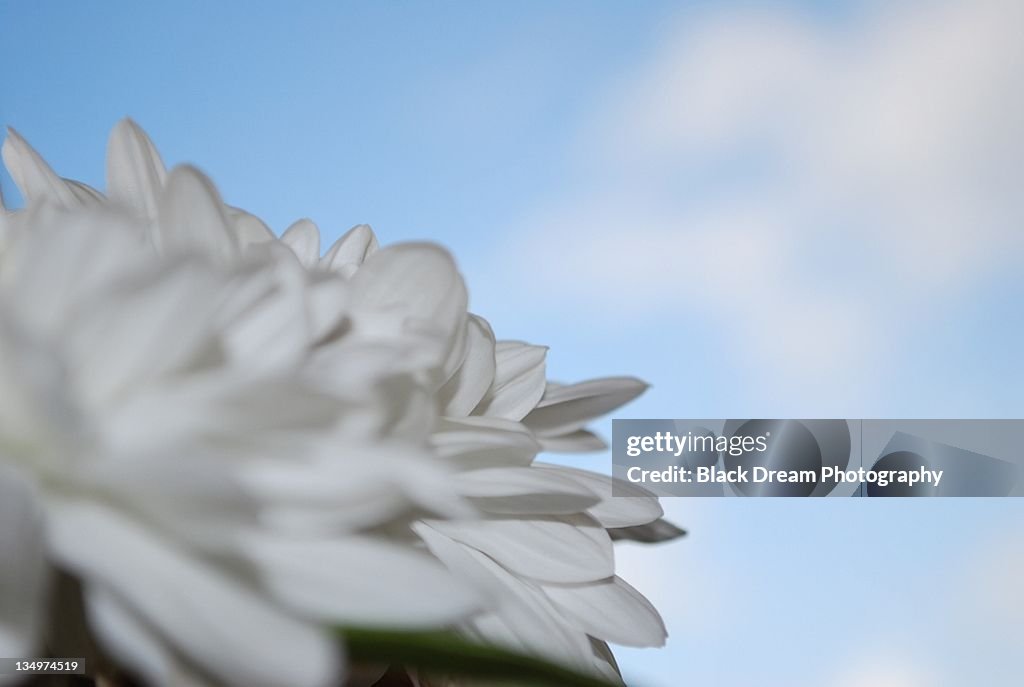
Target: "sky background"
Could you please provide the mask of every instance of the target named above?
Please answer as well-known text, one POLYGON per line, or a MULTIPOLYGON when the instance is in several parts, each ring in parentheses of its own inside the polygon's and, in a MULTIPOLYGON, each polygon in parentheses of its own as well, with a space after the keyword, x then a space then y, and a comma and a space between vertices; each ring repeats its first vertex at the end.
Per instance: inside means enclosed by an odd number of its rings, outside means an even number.
MULTIPOLYGON (((279 231, 301 216, 313 218, 330 240, 356 223, 370 223, 385 243, 415 238, 437 240, 454 252, 470 287, 472 309, 490 319, 498 336, 551 345, 548 375, 568 381, 609 374, 635 374, 654 385, 620 417, 1023 417, 1024 259, 1024 5, 1008 0, 945 2, 488 3, 178 2, 164 3, 0 0, 0 122, 17 128, 61 174, 102 187, 106 137, 116 120, 130 114, 151 134, 168 163, 193 162, 213 176, 226 200, 260 215, 279 231)), ((692 536, 670 547, 620 549, 622 573, 661 607, 672 635, 667 649, 618 651, 626 679, 638 687, 705 685, 898 687, 1020 684, 1024 609, 1024 502, 1009 499, 882 503, 863 499, 759 501, 665 499, 666 509, 692 536)), ((9 205, 20 203, 5 172, 0 182, 9 205)), ((607 454, 580 461, 607 471, 607 454)))

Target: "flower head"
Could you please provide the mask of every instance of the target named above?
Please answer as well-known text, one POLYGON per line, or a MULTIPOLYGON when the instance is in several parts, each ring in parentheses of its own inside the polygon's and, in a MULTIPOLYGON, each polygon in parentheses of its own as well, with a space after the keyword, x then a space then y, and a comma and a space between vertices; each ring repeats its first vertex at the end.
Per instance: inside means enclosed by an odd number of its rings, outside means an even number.
MULTIPOLYGON (((467 311, 467 290, 449 253, 429 243, 381 247, 369 226, 356 226, 321 254, 320 230, 309 220, 296 221, 277 238, 257 216, 225 204, 205 176, 189 166, 167 171, 152 143, 137 125, 127 119, 116 126, 109 143, 106 195, 55 174, 25 141, 12 132, 4 146, 4 160, 28 202, 28 211, 4 213, 0 249, 29 275, 50 259, 45 247, 69 263, 78 252, 95 257, 97 268, 80 270, 84 284, 69 284, 60 266, 10 291, 12 322, 28 321, 25 336, 41 336, 59 349, 54 360, 97 386, 78 389, 57 371, 42 372, 25 386, 44 413, 18 425, 51 438, 80 432, 103 437, 96 454, 109 466, 100 480, 142 541, 169 540, 180 560, 196 560, 306 633, 301 646, 328 656, 311 622, 454 625, 468 636, 551 657, 581 670, 616 679, 618 671, 606 642, 650 647, 662 644, 666 633, 657 610, 615 573, 613 538, 669 539, 681 532, 663 521, 656 497, 636 489, 630 498, 612 498, 610 477, 535 461, 539 451, 592 451, 605 446, 585 425, 638 396, 647 386, 634 378, 614 377, 564 385, 546 380, 546 347, 496 338, 487 319, 467 311), (88 299, 94 273, 108 269, 107 289, 88 299), (85 344, 76 346, 65 330, 80 320, 85 344), (239 560, 257 571, 255 578, 234 576, 239 560), (153 487, 166 481, 179 489, 162 496, 153 487), (80 296, 99 310, 79 310, 80 296), (83 397, 88 421, 78 419, 83 397), (107 338, 124 330, 124 343, 107 338)), ((125 660, 158 682, 168 683, 166 672, 142 664, 148 655, 185 655, 189 666, 228 682, 219 665, 160 624, 169 610, 145 606, 155 589, 136 583, 138 599, 116 597, 125 581, 57 551, 56 560, 85 579, 88 599, 101 587, 123 603, 116 611, 95 613, 98 631, 125 660), (128 616, 172 642, 173 652, 137 651, 115 626, 128 616)), ((63 500, 36 471, 34 478, 44 521, 62 518, 63 500)), ((313 662, 309 681, 331 674, 325 658, 313 662)), ((101 520, 79 542, 89 541, 111 524, 101 520)), ((181 626, 208 620, 180 612, 181 626)), ((255 651, 260 637, 238 651, 255 651)))
MULTIPOLYGON (((297 304, 315 303, 321 295, 301 270, 289 273, 292 252, 271 246, 236 256, 192 241, 194 234, 223 232, 226 219, 208 181, 189 167, 172 171, 154 201, 161 210, 156 227, 124 208, 92 196, 32 194, 26 210, 5 216, 0 265, 0 486, 7 515, 0 542, 3 551, 0 650, 5 655, 26 654, 57 636, 43 611, 69 573, 79 585, 89 631, 103 651, 153 684, 177 684, 202 677, 235 685, 336 684, 341 668, 341 652, 326 626, 348 624, 433 627, 464 617, 479 601, 429 556, 385 532, 420 511, 443 517, 468 510, 447 487, 448 468, 431 454, 416 430, 395 417, 420 413, 418 396, 396 391, 405 376, 353 339, 346 365, 359 373, 327 390, 303 373, 295 354, 331 328, 307 312, 300 327, 287 311, 297 304), (161 249, 152 245, 155 232, 167 239, 161 249)), ((65 189, 42 169, 34 171, 65 189)))

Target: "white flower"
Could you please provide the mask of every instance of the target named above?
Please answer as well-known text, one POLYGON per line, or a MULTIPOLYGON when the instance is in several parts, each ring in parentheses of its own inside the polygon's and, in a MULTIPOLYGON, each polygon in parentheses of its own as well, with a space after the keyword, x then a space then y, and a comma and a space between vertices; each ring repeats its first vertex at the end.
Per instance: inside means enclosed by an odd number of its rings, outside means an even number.
MULTIPOLYGON (((545 381, 545 348, 517 341, 497 341, 486 319, 470 314, 460 342, 452 343, 448 359, 457 356, 462 361, 436 393, 441 415, 432 436, 433 447, 462 471, 455 481, 457 490, 483 511, 484 517, 467 520, 425 521, 415 528, 435 555, 491 601, 488 611, 462 624, 468 635, 535 653, 611 678, 618 676, 606 641, 631 646, 661 646, 667 635, 659 614, 642 595, 615 574, 611 530, 618 538, 671 539, 681 531, 659 520, 663 513, 654 496, 620 483, 616 492, 633 496, 612 498, 612 479, 595 473, 533 462, 538 451, 583 451, 604 448, 604 442, 584 428, 588 422, 636 398, 647 386, 634 378, 604 378, 565 386, 545 381)), ((362 245, 377 246, 366 228, 358 227, 336 243, 342 247, 359 235, 362 245)), ((345 272, 360 275, 357 259, 345 263, 345 272)))
MULTIPOLYGON (((185 206, 186 196, 164 209, 159 200, 174 187, 152 143, 135 124, 125 119, 114 129, 108 150, 108 196, 146 222, 151 242, 161 251, 183 245, 217 259, 236 263, 255 248, 267 250, 281 273, 277 304, 265 303, 246 330, 229 324, 226 338, 238 340, 231 357, 247 367, 287 365, 331 395, 369 388, 352 380, 379 380, 381 373, 366 374, 366 368, 392 371, 408 405, 391 407, 390 427, 407 436, 428 436, 434 455, 454 472, 446 484, 478 510, 446 513, 447 519, 425 516, 413 527, 431 552, 470 588, 488 601, 485 609, 458 625, 469 636, 544 655, 583 670, 616 678, 617 670, 606 642, 637 646, 662 645, 666 632, 655 608, 615 573, 612 539, 667 540, 681 532, 664 521, 655 496, 618 484, 631 498, 612 498, 612 480, 599 474, 534 462, 539 451, 596 451, 606 445, 586 428, 587 423, 640 395, 647 386, 634 378, 616 377, 563 385, 546 380, 546 348, 518 341, 497 340, 487 320, 467 312, 466 290, 450 256, 441 249, 421 243, 381 248, 369 227, 357 225, 321 254, 319 230, 310 220, 298 220, 278 238, 254 215, 224 205, 209 191, 201 205, 216 227, 185 236, 164 229, 167 212, 185 206), (252 331, 271 331, 284 338, 258 345, 252 331)), ((68 206, 95 202, 101 195, 75 182, 61 181, 21 139, 10 139, 4 157, 23 192, 68 206)), ((431 485, 418 491, 420 502, 444 511, 431 485)))
POLYGON ((485 513, 484 518, 443 522, 426 520, 415 527, 431 549, 449 568, 492 600, 486 611, 461 625, 469 635, 548 657, 615 680, 618 672, 606 641, 631 646, 661 646, 667 634, 654 606, 616 574, 610 532, 655 523, 663 514, 655 496, 620 483, 616 491, 633 497, 612 498, 612 479, 590 472, 534 462, 537 450, 583 450, 604 444, 583 428, 587 421, 626 403, 646 388, 635 379, 614 378, 561 387, 545 382, 543 348, 517 342, 496 342, 485 322, 479 317, 463 366, 450 383, 458 388, 444 408, 448 414, 434 438, 435 445, 457 459, 465 470, 455 479, 459 491, 485 513), (515 443, 509 437, 525 430, 537 444, 515 443))
POLYGON ((4 215, 0 268, 0 501, 5 512, 0 544, 0 655, 23 655, 53 636, 43 618, 48 596, 59 591, 45 571, 57 568, 79 580, 90 630, 107 653, 151 684, 324 685, 337 683, 341 667, 339 651, 325 624, 433 627, 459 619, 476 606, 476 596, 458 586, 437 562, 370 528, 402 522, 414 505, 441 514, 459 501, 446 491, 445 467, 407 433, 387 431, 416 398, 393 390, 404 379, 354 347, 349 366, 361 369, 353 387, 328 394, 289 366, 286 355, 272 365, 250 366, 245 331, 279 355, 297 334, 277 302, 293 295, 272 249, 227 262, 191 245, 191 236, 225 234, 218 204, 202 176, 187 168, 172 172, 153 202, 161 207, 159 231, 168 244, 153 251, 150 227, 88 193, 76 195, 43 165, 26 165, 5 146, 5 157, 29 198, 28 210, 4 215))
MULTIPOLYGON (((188 393, 197 413, 217 412, 232 389, 212 370, 186 371, 199 365, 216 314, 211 306, 223 284, 200 264, 190 261, 142 261, 141 236, 112 216, 70 215, 42 207, 28 211, 9 234, 0 269, 3 288, 0 316, 0 436, 4 492, 25 526, 3 529, 5 559, 43 579, 44 558, 82 578, 84 599, 96 633, 113 654, 130 651, 129 666, 166 685, 197 669, 229 682, 271 684, 293 671, 284 660, 260 653, 275 634, 305 660, 300 682, 325 685, 339 661, 328 635, 268 601, 230 568, 204 556, 229 541, 228 530, 245 527, 250 516, 232 464, 217 460, 187 428, 190 418, 166 418, 167 423, 185 426, 167 431, 156 409, 173 414, 176 405, 163 403, 162 391, 188 393), (190 532, 184 521, 219 512, 207 528, 190 532), (176 665, 163 644, 188 657, 192 667, 176 665), (154 442, 143 441, 149 425, 163 430, 154 442), (154 410, 133 414, 136 402, 149 403, 154 410), (130 427, 122 422, 123 412, 145 425, 130 427), (231 672, 248 665, 246 675, 231 672)), ((41 626, 44 584, 23 595, 24 587, 4 585, 4 608, 17 600, 19 624, 7 634, 3 655, 30 654, 41 626)), ((248 391, 266 392, 250 380, 248 391)))

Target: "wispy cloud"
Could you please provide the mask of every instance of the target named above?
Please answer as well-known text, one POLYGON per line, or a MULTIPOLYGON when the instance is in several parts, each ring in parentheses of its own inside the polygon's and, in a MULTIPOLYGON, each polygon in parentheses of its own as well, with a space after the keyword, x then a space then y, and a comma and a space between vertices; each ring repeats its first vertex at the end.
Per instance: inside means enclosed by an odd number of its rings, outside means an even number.
POLYGON ((831 684, 835 687, 934 687, 947 683, 937 681, 933 671, 918 665, 911 665, 902 659, 888 660, 875 658, 859 662, 862 664, 848 669, 831 684))
POLYGON ((1024 624, 1024 545, 1019 536, 1024 523, 1024 518, 1016 517, 982 538, 966 558, 967 564, 956 590, 961 613, 960 621, 976 625, 983 630, 982 634, 986 643, 1005 643, 1008 647, 1024 624))
POLYGON ((1010 1, 871 5, 842 26, 786 10, 747 7, 686 14, 647 63, 618 81, 582 128, 573 193, 530 217, 517 239, 536 286, 567 292, 580 305, 650 318, 659 312, 696 313, 730 334, 748 363, 796 389, 826 377, 832 386, 880 373, 892 341, 913 328, 908 315, 935 312, 949 297, 963 297, 986 275, 1015 267, 1024 253, 1024 197, 1019 190, 1024 177, 1024 46, 1019 39, 1024 5, 1010 1), (834 360, 844 359, 844 373, 836 373, 834 360))

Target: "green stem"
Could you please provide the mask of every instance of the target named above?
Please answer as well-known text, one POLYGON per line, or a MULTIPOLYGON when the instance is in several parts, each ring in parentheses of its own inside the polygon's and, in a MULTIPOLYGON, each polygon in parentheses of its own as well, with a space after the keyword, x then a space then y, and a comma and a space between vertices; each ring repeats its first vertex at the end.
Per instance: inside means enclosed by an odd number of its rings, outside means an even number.
POLYGON ((403 632, 358 628, 346 628, 339 631, 346 644, 350 660, 355 663, 386 665, 397 665, 427 673, 439 673, 471 678, 548 687, 614 687, 611 683, 599 678, 579 673, 536 657, 518 653, 497 647, 473 643, 449 632, 403 632))

